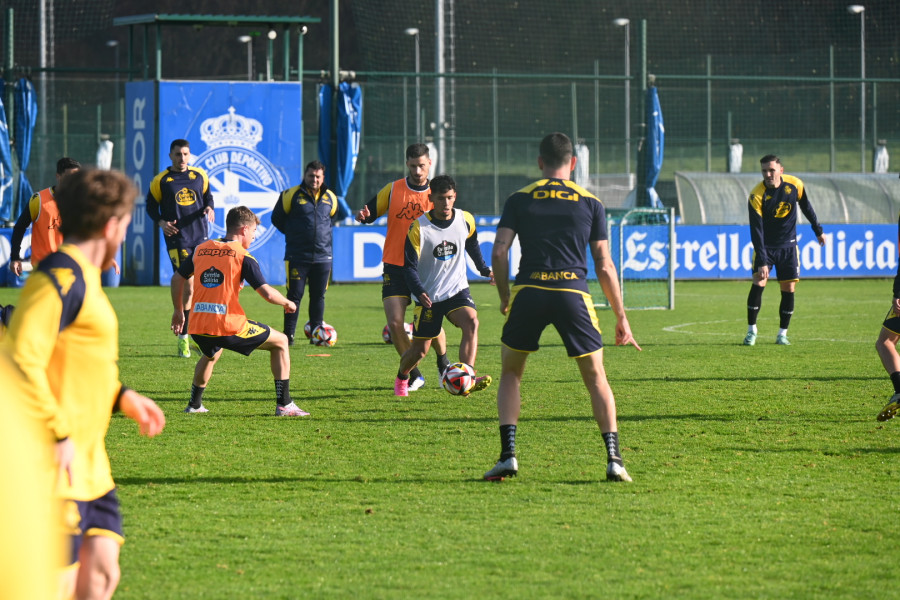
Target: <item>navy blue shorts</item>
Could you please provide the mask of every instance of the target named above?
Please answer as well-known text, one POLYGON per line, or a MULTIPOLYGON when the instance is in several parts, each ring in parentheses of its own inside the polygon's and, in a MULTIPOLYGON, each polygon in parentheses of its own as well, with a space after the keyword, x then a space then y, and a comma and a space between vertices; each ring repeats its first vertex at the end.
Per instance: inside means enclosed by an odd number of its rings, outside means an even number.
POLYGON ((390 297, 405 297, 408 301, 411 296, 411 292, 406 283, 403 273, 403 268, 398 266, 385 263, 383 267, 382 298, 383 300, 390 297))
POLYGON ((101 497, 90 501, 81 501, 67 500, 64 509, 64 520, 71 546, 70 565, 77 564, 79 553, 85 537, 96 536, 108 537, 117 541, 120 545, 124 543, 122 520, 119 504, 115 488, 101 497))
POLYGON ((424 339, 433 339, 439 336, 441 330, 444 317, 448 315, 455 310, 465 307, 476 309, 474 301, 471 296, 469 288, 465 288, 450 298, 432 304, 431 308, 425 308, 417 302, 415 308, 413 337, 424 339))
MULTIPOLYGON (((768 257, 768 265, 770 268, 774 266, 777 276, 778 282, 787 281, 798 281, 800 273, 799 248, 795 247, 770 249, 767 251, 768 257)), ((754 253, 754 273, 758 272, 763 263, 758 255, 754 253)))
POLYGON ((268 325, 252 320, 248 320, 246 325, 242 331, 234 335, 224 336, 219 336, 199 334, 191 334, 192 338, 206 357, 211 358, 221 349, 227 349, 248 356, 268 339, 271 331, 268 325))
POLYGON ((890 308, 883 322, 882 326, 893 333, 900 335, 900 315, 893 310, 893 307, 890 308))
POLYGON ((559 334, 566 348, 569 357, 575 358, 599 351, 603 346, 601 334, 592 297, 586 293, 569 290, 553 290, 523 286, 513 286, 507 319, 502 331, 501 342, 511 349, 524 352, 534 352, 538 350, 542 332, 547 326, 552 324, 559 334))
POLYGON ((183 262, 194 254, 195 246, 178 246, 174 245, 170 247, 167 245, 167 250, 173 270, 177 270, 183 262))

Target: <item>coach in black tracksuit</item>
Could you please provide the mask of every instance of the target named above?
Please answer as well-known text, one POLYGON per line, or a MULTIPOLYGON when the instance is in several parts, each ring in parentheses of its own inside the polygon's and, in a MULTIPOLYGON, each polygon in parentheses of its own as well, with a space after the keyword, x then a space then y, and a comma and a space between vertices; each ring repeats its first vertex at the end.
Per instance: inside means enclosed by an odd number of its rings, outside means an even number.
MULTIPOLYGON (((285 235, 285 257, 287 288, 287 297, 299 306, 308 280, 310 293, 308 312, 311 331, 324 322, 325 295, 332 266, 332 221, 337 209, 337 197, 324 186, 324 164, 315 159, 306 166, 303 183, 282 192, 273 210, 271 218, 273 226, 285 235)), ((292 346, 299 312, 284 315, 284 331, 292 346)))

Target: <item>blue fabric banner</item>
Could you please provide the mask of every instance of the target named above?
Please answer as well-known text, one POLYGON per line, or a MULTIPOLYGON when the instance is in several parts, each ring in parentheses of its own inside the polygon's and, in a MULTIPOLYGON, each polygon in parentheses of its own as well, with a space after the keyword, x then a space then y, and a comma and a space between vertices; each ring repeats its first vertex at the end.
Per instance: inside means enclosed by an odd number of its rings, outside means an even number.
POLYGON ((6 110, 3 101, 5 94, 5 81, 0 78, 0 222, 13 221, 19 216, 12 214, 13 205, 13 166, 6 110))
POLYGON ((351 210, 346 201, 346 196, 354 177, 360 142, 362 127, 362 90, 359 85, 343 82, 339 86, 337 104, 336 138, 337 142, 337 166, 331 164, 332 153, 331 140, 332 88, 328 85, 323 85, 319 94, 320 115, 319 146, 320 159, 326 166, 328 173, 333 173, 333 179, 326 174, 326 180, 334 181, 331 187, 337 197, 339 205, 335 217, 338 221, 351 216, 351 210))
POLYGON ((26 175, 26 171, 29 164, 34 129, 37 119, 38 107, 34 85, 27 78, 21 78, 15 85, 15 150, 19 165, 19 177, 16 196, 20 207, 24 206, 33 193, 33 189, 26 175))
POLYGON ((657 87, 650 87, 647 91, 647 113, 646 117, 647 127, 646 184, 647 194, 650 207, 657 208, 663 207, 655 188, 663 164, 665 131, 657 87))

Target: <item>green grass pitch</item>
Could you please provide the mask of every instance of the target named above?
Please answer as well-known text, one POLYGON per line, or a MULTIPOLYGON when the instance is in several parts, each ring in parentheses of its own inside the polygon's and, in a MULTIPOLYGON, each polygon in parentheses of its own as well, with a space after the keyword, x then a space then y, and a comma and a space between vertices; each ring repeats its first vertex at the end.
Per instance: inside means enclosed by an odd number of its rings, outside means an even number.
MULTIPOLYGON (((877 423, 875 416, 892 391, 873 347, 892 294, 889 280, 800 281, 788 347, 775 345, 779 294, 774 284, 764 294, 757 346, 742 347, 749 281, 678 282, 675 311, 631 311, 631 325, 643 352, 630 347, 607 347, 605 361, 618 406, 622 453, 634 484, 605 483, 605 451, 574 362, 568 359, 555 331, 547 331, 541 351, 528 360, 518 441, 520 476, 495 485, 479 479, 499 456, 495 386, 464 399, 440 391, 432 353, 424 360, 425 388, 399 400, 391 392, 399 357, 380 340, 384 319, 377 285, 331 285, 325 318, 337 328, 338 344, 329 350, 298 343, 292 350, 292 396, 311 418, 274 418, 273 384, 266 353, 222 356, 205 396, 206 415, 184 415, 195 360, 178 359, 168 325, 171 312, 166 288, 121 288, 107 290, 120 318, 122 382, 157 400, 167 415, 166 429, 158 439, 141 439, 133 422, 114 416, 106 440, 123 507, 126 537, 118 599, 233 598, 884 598, 900 596, 891 578, 900 530, 894 511, 900 473, 900 422, 877 423)), ((481 321, 478 371, 499 376, 501 317, 494 288, 481 283, 473 287, 481 321)), ((249 316, 281 328, 281 313, 247 289, 242 296, 249 316)), ((609 311, 598 313, 609 340, 615 324, 609 311)), ((0 302, 16 301, 19 290, 1 288, 0 302)), ((452 361, 460 334, 448 328, 452 361)))

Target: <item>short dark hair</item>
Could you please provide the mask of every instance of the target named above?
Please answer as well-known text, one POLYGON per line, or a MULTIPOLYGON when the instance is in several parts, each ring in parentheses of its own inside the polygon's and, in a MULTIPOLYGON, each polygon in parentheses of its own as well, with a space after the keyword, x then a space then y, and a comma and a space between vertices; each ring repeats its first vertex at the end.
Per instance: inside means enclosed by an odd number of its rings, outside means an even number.
POLYGON ((76 160, 72 158, 68 157, 64 157, 57 160, 56 171, 56 175, 62 175, 67 171, 73 169, 81 169, 81 164, 76 160))
POLYGON ((546 167, 555 169, 563 166, 570 162, 574 153, 572 142, 568 136, 559 132, 554 132, 544 137, 540 145, 540 155, 546 167))
POLYGON ((451 176, 444 174, 437 176, 430 181, 430 191, 437 194, 443 194, 451 190, 456 190, 456 182, 451 176))
POLYGON ((320 170, 324 173, 326 170, 324 163, 319 160, 313 160, 308 163, 305 168, 304 173, 312 169, 316 171, 320 170))
POLYGON ((123 173, 115 170, 83 169, 62 178, 55 191, 55 197, 60 213, 60 230, 65 238, 72 236, 84 240, 91 239, 101 232, 111 218, 120 217, 132 211, 138 191, 131 179, 123 173))
POLYGON ((781 164, 780 158, 776 155, 772 154, 767 154, 760 159, 760 164, 766 164, 772 162, 776 162, 777 164, 781 164))
POLYGON ((407 147, 405 155, 407 160, 424 156, 429 156, 429 149, 427 145, 423 143, 416 143, 407 147))
POLYGON ((170 153, 175 149, 185 147, 190 148, 190 144, 188 140, 179 138, 172 141, 170 145, 170 153))
POLYGON ((254 224, 258 225, 260 221, 259 217, 248 208, 244 206, 236 206, 229 210, 226 216, 226 230, 229 234, 243 226, 254 224))

